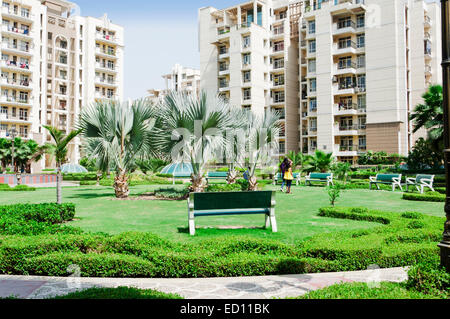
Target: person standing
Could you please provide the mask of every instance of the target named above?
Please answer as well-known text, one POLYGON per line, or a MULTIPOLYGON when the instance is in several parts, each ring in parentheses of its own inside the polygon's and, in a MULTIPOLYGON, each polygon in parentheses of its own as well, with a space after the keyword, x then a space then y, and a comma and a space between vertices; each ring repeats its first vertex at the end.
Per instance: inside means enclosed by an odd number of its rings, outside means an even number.
POLYGON ((287 194, 291 194, 291 188, 293 179, 294 179, 292 167, 293 165, 293 163, 290 159, 288 162, 284 176, 284 180, 286 181, 287 189, 287 194))
POLYGON ((284 178, 286 171, 287 166, 289 161, 288 162, 288 158, 285 158, 281 165, 280 166, 280 171, 282 180, 281 191, 282 192, 284 191, 284 187, 286 183, 286 180, 284 178))

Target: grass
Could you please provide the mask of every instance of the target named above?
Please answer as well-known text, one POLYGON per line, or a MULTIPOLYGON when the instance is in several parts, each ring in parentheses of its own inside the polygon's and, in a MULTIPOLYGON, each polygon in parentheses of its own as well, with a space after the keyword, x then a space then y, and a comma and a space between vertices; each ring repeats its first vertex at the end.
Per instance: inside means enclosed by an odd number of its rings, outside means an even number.
POLYGON ((299 299, 445 299, 445 296, 438 296, 421 293, 411 289, 407 289, 404 283, 393 283, 383 282, 378 284, 356 283, 337 284, 323 289, 310 292, 303 296, 296 298, 299 299))
MULTIPOLYGON (((265 221, 262 216, 225 216, 199 218, 195 221, 199 227, 212 227, 199 229, 196 237, 191 238, 187 232, 187 212, 186 201, 114 201, 114 190, 109 187, 85 186, 87 187, 64 188, 63 195, 64 201, 76 203, 77 210, 76 219, 70 226, 79 227, 88 232, 102 232, 110 234, 117 234, 128 231, 149 232, 157 234, 167 239, 186 242, 187 238, 193 243, 225 235, 248 236, 259 238, 268 238, 290 244, 298 242, 317 234, 348 230, 366 229, 379 226, 374 223, 321 217, 317 216, 319 208, 329 205, 328 195, 326 189, 322 187, 294 187, 292 196, 277 192, 277 204, 276 211, 279 228, 279 233, 274 234, 269 230, 254 227, 261 227, 265 221), (218 226, 243 226, 245 229, 218 229, 218 226)), ((343 191, 337 206, 360 207, 396 212, 415 211, 430 215, 444 217, 444 203, 417 202, 403 201, 401 192, 358 190, 343 191)), ((0 205, 19 203, 32 203, 53 202, 56 196, 54 188, 40 189, 31 193, 0 193, 0 205)), ((153 191, 162 187, 159 185, 152 186, 136 186, 131 188, 131 196, 153 191)), ((279 190, 279 187, 268 186, 267 189, 279 190)))
POLYGON ((67 294, 69 295, 55 297, 50 299, 68 299, 72 300, 83 299, 83 300, 90 299, 115 299, 113 300, 127 299, 183 299, 182 297, 176 294, 168 294, 153 290, 148 289, 148 290, 134 288, 124 287, 120 287, 116 288, 92 288, 78 292, 67 294))

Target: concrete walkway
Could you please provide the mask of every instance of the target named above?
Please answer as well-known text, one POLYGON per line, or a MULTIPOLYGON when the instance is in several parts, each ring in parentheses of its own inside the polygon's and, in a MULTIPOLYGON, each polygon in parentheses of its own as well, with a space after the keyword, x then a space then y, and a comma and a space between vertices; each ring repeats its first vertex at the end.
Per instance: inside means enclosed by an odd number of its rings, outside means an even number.
POLYGON ((4 298, 14 296, 23 299, 43 299, 93 287, 106 287, 110 288, 124 286, 146 289, 153 289, 167 293, 176 293, 187 299, 264 299, 293 297, 300 296, 308 292, 340 283, 361 282, 367 282, 376 287, 376 283, 387 281, 392 282, 402 282, 407 280, 407 270, 402 268, 395 268, 391 269, 378 269, 354 272, 330 273, 257 277, 225 278, 169 279, 137 279, 115 278, 62 278, 0 275, 0 297, 4 298))

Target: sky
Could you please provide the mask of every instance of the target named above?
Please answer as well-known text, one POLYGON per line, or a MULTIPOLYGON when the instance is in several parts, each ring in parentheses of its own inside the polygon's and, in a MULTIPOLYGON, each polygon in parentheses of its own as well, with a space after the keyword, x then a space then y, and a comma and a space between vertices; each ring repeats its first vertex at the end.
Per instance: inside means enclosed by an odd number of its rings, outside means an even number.
POLYGON ((187 67, 199 68, 198 35, 198 8, 212 6, 219 8, 225 8, 243 2, 232 0, 144 0, 73 0, 80 8, 80 15, 85 16, 101 17, 105 12, 113 22, 124 27, 125 35, 125 74, 124 99, 133 99, 145 96, 148 89, 157 89, 164 88, 164 81, 161 76, 170 72, 174 64, 178 63, 187 67))
POLYGON ((80 8, 80 15, 85 16, 101 17, 106 12, 112 22, 123 26, 125 31, 125 69, 124 99, 131 99, 141 98, 146 95, 148 89, 159 89, 164 88, 164 81, 161 76, 170 72, 174 64, 178 63, 187 67, 199 68, 198 35, 198 9, 202 7, 211 6, 222 9, 244 2, 243 0, 114 0, 73 0, 80 8))

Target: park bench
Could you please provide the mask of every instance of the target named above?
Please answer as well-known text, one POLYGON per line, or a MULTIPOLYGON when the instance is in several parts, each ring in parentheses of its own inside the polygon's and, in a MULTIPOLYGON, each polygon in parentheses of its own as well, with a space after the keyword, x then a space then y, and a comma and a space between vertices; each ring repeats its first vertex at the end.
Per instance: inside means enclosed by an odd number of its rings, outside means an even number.
POLYGON ((372 189, 372 184, 376 185, 378 190, 380 190, 379 184, 383 184, 392 185, 392 191, 394 191, 397 186, 403 191, 403 188, 401 184, 402 176, 402 174, 377 174, 377 176, 375 177, 370 177, 370 189, 372 189))
MULTIPOLYGON (((283 181, 283 177, 281 173, 279 173, 274 176, 273 185, 277 185, 277 184, 282 182, 283 181)), ((300 183, 301 174, 297 173, 294 173, 293 176, 297 187, 300 183)))
POLYGON ((189 231, 191 236, 195 236, 195 217, 218 216, 245 215, 256 215, 258 214, 265 215, 265 227, 268 228, 271 224, 273 232, 277 232, 277 226, 275 214, 275 192, 269 191, 261 191, 257 192, 228 192, 206 193, 191 193, 188 202, 188 211, 189 231))
POLYGON ((206 176, 206 182, 209 183, 209 180, 227 180, 228 178, 228 173, 226 172, 208 172, 206 176))
POLYGON ((333 174, 331 173, 310 173, 309 176, 306 177, 305 181, 305 185, 309 185, 312 186, 312 183, 310 182, 326 182, 327 184, 327 186, 334 185, 333 178, 333 174))
POLYGON ((423 194, 426 187, 430 188, 433 192, 435 191, 433 187, 433 186, 435 175, 417 175, 416 178, 407 178, 406 180, 406 184, 407 192, 409 192, 409 186, 415 186, 417 190, 421 192, 421 194, 423 194))

